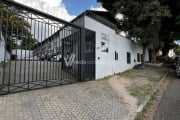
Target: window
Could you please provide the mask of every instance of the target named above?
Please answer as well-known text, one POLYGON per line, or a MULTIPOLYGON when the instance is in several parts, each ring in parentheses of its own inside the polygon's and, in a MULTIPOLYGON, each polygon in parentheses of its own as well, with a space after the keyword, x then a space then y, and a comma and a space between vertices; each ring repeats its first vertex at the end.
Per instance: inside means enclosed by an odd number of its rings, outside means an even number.
POLYGON ((108 43, 104 42, 101 42, 101 51, 103 52, 107 52, 107 54, 109 50, 108 47, 109 46, 108 43))
POLYGON ((115 50, 115 60, 118 60, 118 54, 115 50))
POLYGON ((101 51, 103 52, 107 52, 108 54, 109 48, 109 39, 110 39, 108 34, 102 33, 101 34, 101 41, 102 39, 101 46, 101 51))
POLYGON ((131 53, 127 52, 127 63, 130 64, 131 62, 131 53))
POLYGON ((138 54, 137 52, 137 62, 140 62, 140 57, 141 57, 139 52, 138 54))
POLYGON ((143 61, 143 54, 139 55, 141 56, 141 61, 143 61))

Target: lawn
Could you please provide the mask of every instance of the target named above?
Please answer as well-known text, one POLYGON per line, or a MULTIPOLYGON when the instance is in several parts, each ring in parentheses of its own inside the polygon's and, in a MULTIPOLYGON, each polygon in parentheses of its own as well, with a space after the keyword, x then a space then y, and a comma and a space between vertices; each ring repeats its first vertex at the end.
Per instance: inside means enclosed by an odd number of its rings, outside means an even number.
POLYGON ((159 67, 151 67, 149 66, 144 69, 135 69, 129 70, 118 75, 121 77, 125 78, 132 83, 127 87, 126 87, 130 94, 131 95, 137 98, 138 102, 137 104, 139 105, 142 104, 145 99, 151 92, 157 84, 161 79, 165 73, 166 71, 166 69, 159 67))

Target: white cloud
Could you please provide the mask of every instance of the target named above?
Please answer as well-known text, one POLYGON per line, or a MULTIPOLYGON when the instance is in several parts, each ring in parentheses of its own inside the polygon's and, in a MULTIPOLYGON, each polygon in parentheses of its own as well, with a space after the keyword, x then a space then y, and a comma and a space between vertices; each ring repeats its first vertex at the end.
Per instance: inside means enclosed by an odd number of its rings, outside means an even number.
POLYGON ((95 7, 91 6, 90 9, 90 10, 103 11, 107 11, 105 8, 101 7, 95 7))
POLYGON ((15 1, 26 5, 39 10, 52 15, 65 20, 67 21, 71 21, 75 16, 69 14, 63 2, 61 1, 63 0, 15 0, 15 1))

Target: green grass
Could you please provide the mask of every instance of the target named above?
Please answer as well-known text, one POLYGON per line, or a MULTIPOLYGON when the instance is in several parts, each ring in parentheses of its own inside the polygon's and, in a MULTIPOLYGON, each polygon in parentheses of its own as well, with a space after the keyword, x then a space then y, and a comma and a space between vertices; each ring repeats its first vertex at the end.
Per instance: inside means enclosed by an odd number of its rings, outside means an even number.
POLYGON ((121 77, 125 77, 133 79, 134 78, 140 78, 138 77, 142 78, 146 78, 150 81, 158 81, 159 77, 157 75, 156 77, 152 74, 147 73, 146 70, 129 70, 122 73, 117 74, 121 76, 121 77))
POLYGON ((150 76, 149 75, 148 80, 152 82, 157 82, 161 80, 162 76, 158 76, 154 77, 155 76, 150 76))
POLYGON ((130 94, 138 99, 138 105, 140 105, 143 101, 151 92, 156 83, 160 81, 162 77, 162 75, 161 71, 158 71, 157 68, 146 68, 148 69, 138 70, 129 70, 122 73, 118 74, 119 75, 122 77, 130 78, 131 82, 132 80, 132 83, 135 78, 137 83, 138 79, 143 79, 145 83, 141 85, 142 84, 138 85, 138 83, 134 84, 131 84, 129 88, 128 86, 128 90, 130 94))
POLYGON ((144 114, 146 113, 142 112, 138 112, 140 113, 137 113, 137 115, 135 119, 136 120, 145 120, 145 115, 144 114))
POLYGON ((129 87, 129 90, 130 94, 138 99, 138 105, 140 105, 143 101, 147 95, 149 95, 153 88, 153 86, 150 82, 149 84, 144 85, 140 87, 138 86, 133 85, 129 87))
MULTIPOLYGON (((138 106, 143 103, 146 98, 152 91, 155 85, 162 79, 164 72, 157 67, 148 67, 147 69, 139 70, 129 70, 119 74, 122 78, 123 77, 129 78, 132 82, 132 84, 127 88, 130 94, 131 95, 137 98, 138 102, 138 106), (145 82, 143 83, 139 84, 137 83, 133 83, 138 81, 138 79, 141 79, 145 82), (132 80, 137 79, 134 81, 132 80)), ((142 112, 138 113, 135 120, 146 120, 145 115, 145 114, 147 111, 147 110, 151 105, 154 98, 152 97, 151 99, 146 106, 142 112)))
POLYGON ((148 111, 148 110, 153 104, 154 99, 155 101, 155 97, 158 91, 154 94, 153 94, 150 100, 142 111, 138 113, 137 114, 135 118, 135 120, 146 120, 146 116, 145 116, 148 111))
POLYGON ((126 71, 118 74, 116 75, 120 75, 122 77, 135 78, 135 75, 133 71, 132 70, 128 70, 126 71))

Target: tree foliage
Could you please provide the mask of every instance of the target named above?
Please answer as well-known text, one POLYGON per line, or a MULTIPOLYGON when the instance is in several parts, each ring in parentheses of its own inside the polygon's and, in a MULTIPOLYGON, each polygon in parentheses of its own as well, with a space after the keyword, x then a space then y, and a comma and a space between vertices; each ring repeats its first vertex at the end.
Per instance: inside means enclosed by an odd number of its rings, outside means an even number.
POLYGON ((180 46, 176 46, 174 50, 174 51, 176 54, 180 54, 180 46))
MULTIPOLYGON (((118 20, 119 22, 119 28, 124 31, 128 32, 128 34, 131 38, 135 38, 136 41, 143 45, 144 48, 148 46, 155 50, 162 46, 162 44, 159 38, 159 34, 161 27, 162 18, 169 17, 171 15, 169 9, 168 11, 168 6, 162 6, 159 0, 113 0, 115 1, 97 0, 102 3, 103 7, 104 7, 108 10, 113 14, 115 15, 118 13, 122 14, 123 15, 123 19, 118 20)), ((145 52, 146 51, 142 52, 145 53, 145 52)))
POLYGON ((0 10, 1 21, 0 24, 2 33, 5 39, 6 44, 6 48, 10 53, 12 49, 22 48, 20 49, 32 49, 32 48, 35 44, 37 41, 37 40, 33 38, 31 33, 30 31, 30 27, 31 27, 29 23, 22 17, 20 17, 19 13, 20 12, 10 7, 8 7, 1 5, 0 10), (22 42, 23 43, 19 46, 16 42, 17 40, 21 40, 22 42))
POLYGON ((167 56, 167 55, 169 51, 169 49, 171 49, 176 46, 173 45, 174 40, 176 40, 180 39, 180 27, 179 25, 180 21, 179 17, 180 13, 180 1, 178 0, 160 0, 161 4, 164 6, 168 6, 172 16, 169 18, 165 18, 163 19, 161 24, 162 24, 160 31, 159 37, 160 39, 164 44, 163 49, 162 47, 163 56, 167 56))

